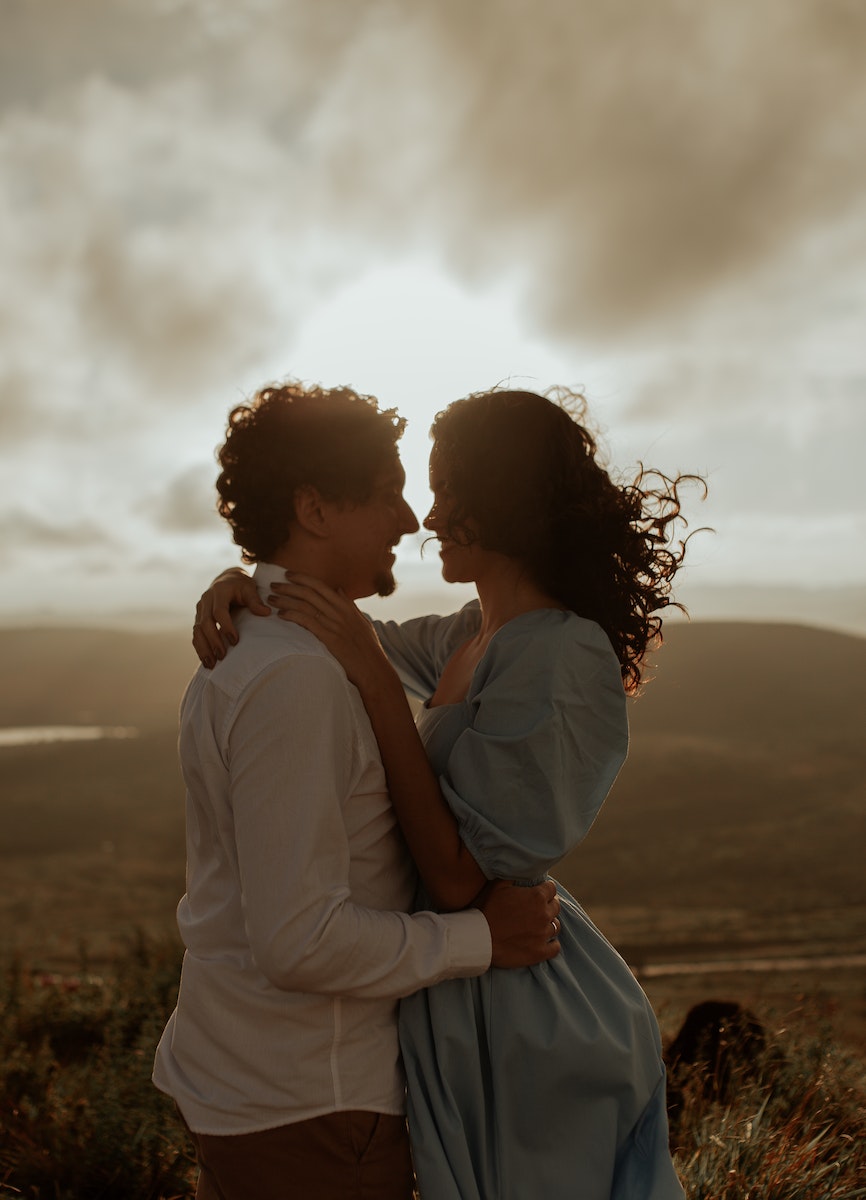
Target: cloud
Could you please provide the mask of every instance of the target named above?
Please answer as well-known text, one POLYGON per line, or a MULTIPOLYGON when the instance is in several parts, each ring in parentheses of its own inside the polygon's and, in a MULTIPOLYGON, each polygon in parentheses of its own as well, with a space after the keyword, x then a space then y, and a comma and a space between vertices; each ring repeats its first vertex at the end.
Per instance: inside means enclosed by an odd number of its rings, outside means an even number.
POLYGON ((92 521, 74 521, 49 519, 29 510, 12 508, 7 517, 4 541, 4 556, 9 562, 24 554, 35 552, 40 555, 78 555, 83 551, 95 553, 98 558, 117 549, 120 543, 111 531, 103 524, 92 521))
MULTIPOLYGON (((328 382, 343 361, 361 389, 392 380, 401 408, 419 362, 457 360, 456 300, 413 296, 407 281, 419 260, 502 302, 491 379, 512 369, 544 379, 535 350, 514 364, 515 346, 529 331, 579 378, 612 380, 601 402, 623 445, 661 466, 708 469, 721 510, 831 513, 858 501, 853 447, 862 441, 866 240, 863 236, 866 12, 859 0, 762 0, 754 6, 629 0, 443 0, 425 7, 398 0, 297 0, 78 0, 4 0, 0 69, 0 455, 7 512, 28 496, 33 548, 105 555, 146 553, 157 527, 161 552, 176 563, 208 542, 215 471, 209 450, 222 438, 225 412, 264 381, 292 371, 301 335, 321 318, 305 373, 328 382), (375 338, 364 333, 364 285, 391 272, 405 326, 384 313, 375 338), (370 351, 340 359, 332 328, 341 320, 370 351), (514 292, 522 296, 524 325, 512 320, 514 292)), ((468 390, 456 365, 444 391, 468 390)))
POLYGON ((221 526, 221 520, 216 512, 216 500, 215 481, 217 473, 216 465, 209 468, 197 465, 187 469, 170 481, 168 485, 152 502, 153 521, 156 526, 166 532, 176 534, 214 534, 221 526))
POLYGON ((509 256, 531 261, 529 296, 538 321, 569 335, 652 319, 660 310, 681 307, 707 289, 773 255, 811 225, 834 219, 860 201, 866 162, 857 149, 866 117, 866 82, 861 55, 866 43, 866 10, 845 0, 814 0, 793 6, 783 0, 764 0, 758 5, 683 5, 674 0, 646 5, 621 0, 607 5, 560 0, 530 9, 520 0, 472 5, 447 0, 424 10, 449 70, 448 83, 462 90, 462 113, 448 166, 452 210, 446 222, 454 261, 484 272, 500 269, 509 256))
POLYGON ((76 0, 74 7, 60 0, 3 0, 3 38, 0 44, 0 105, 7 109, 37 107, 47 95, 77 87, 83 79, 99 74, 131 85, 178 71, 195 37, 195 14, 176 9, 167 22, 167 9, 157 1, 146 6, 123 0, 76 0))
MULTIPOLYGON (((279 305, 274 299, 256 225, 236 229, 237 210, 225 202, 227 190, 236 200, 269 167, 269 146, 252 128, 217 132, 208 122, 206 98, 192 85, 170 85, 136 97, 104 82, 90 81, 61 109, 7 119, 0 133, 0 163, 3 169, 2 205, 6 282, 0 308, 13 332, 9 371, 36 375, 60 360, 83 359, 91 376, 91 391, 100 380, 134 378, 153 404, 165 403, 193 382, 204 388, 236 373, 281 337, 279 305), (247 162, 237 163, 241 146, 247 162)), ((272 209, 261 205, 249 215, 269 223, 272 209)))
MULTIPOLYGON (((7 92, 43 107, 99 80, 106 126, 133 133, 126 151, 115 135, 102 179, 119 187, 135 233, 128 245, 123 220, 86 252, 95 290, 88 299, 99 312, 117 296, 118 323, 135 316, 135 286, 145 300, 130 332, 146 352, 173 322, 147 303, 178 275, 192 363, 215 316, 185 274, 168 266, 183 245, 144 234, 141 209, 162 205, 171 218, 160 226, 193 235, 187 258, 201 253, 211 279, 210 251, 220 230, 229 237, 253 226, 275 239, 294 231, 295 273, 304 287, 352 270, 377 252, 398 256, 422 242, 437 246, 466 280, 522 276, 529 320, 567 339, 622 332, 685 309, 705 292, 778 254, 807 228, 834 220, 858 203, 866 172, 858 147, 866 113, 866 9, 850 0, 764 0, 756 6, 552 0, 540 6, 525 0, 446 0, 423 8, 380 0, 282 5, 273 0, 163 2, 150 8, 88 0, 72 13, 62 0, 17 0, 11 6, 7 92), (148 131, 133 97, 163 116, 173 88, 177 102, 161 135, 148 131), (336 244, 333 262, 323 253, 310 263, 296 249, 324 232, 336 244), (64 31, 62 56, 48 49, 43 33, 49 24, 64 31), (266 198, 275 190, 288 210, 282 226, 266 198)), ((225 277, 213 296, 223 310, 233 282, 225 277)))
POLYGON ((866 379, 855 376, 831 383, 781 359, 765 362, 726 353, 724 348, 694 356, 671 349, 636 384, 629 417, 619 435, 614 461, 622 466, 640 459, 667 472, 690 471, 705 475, 710 490, 706 504, 697 507, 689 500, 692 524, 708 524, 719 528, 738 520, 757 537, 761 522, 789 521, 790 534, 779 549, 780 556, 796 554, 799 527, 815 530, 822 520, 842 526, 863 509, 861 478, 862 445, 866 444, 866 379))

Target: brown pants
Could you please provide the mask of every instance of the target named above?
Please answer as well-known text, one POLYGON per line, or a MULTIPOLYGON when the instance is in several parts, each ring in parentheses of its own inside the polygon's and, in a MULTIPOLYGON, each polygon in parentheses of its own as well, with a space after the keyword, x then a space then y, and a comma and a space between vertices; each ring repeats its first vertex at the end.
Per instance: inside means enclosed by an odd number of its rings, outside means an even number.
POLYGON ((361 1111, 342 1111, 264 1131, 241 1135, 217 1136, 192 1133, 200 1170, 195 1200, 290 1200, 295 1197, 307 1200, 411 1200, 414 1182, 405 1117, 361 1111))

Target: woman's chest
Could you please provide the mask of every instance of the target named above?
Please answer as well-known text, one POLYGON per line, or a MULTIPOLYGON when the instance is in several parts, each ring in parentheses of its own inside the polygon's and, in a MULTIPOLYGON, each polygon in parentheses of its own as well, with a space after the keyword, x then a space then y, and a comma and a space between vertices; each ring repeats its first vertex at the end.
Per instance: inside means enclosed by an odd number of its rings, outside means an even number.
POLYGON ((442 671, 435 692, 428 703, 430 708, 460 703, 466 698, 475 670, 483 656, 486 646, 478 643, 475 638, 459 647, 449 659, 442 671))

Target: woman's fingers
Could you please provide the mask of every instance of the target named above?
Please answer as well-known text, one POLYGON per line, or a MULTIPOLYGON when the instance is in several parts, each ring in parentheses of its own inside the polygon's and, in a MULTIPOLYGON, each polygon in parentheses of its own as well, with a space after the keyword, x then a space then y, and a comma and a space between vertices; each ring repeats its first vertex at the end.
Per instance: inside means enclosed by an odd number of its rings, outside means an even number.
POLYGON ((292 620, 296 612, 309 613, 321 619, 336 622, 350 620, 356 613, 355 606, 343 593, 331 588, 321 581, 312 577, 286 572, 286 582, 273 584, 268 600, 278 610, 281 617, 292 620))
POLYGON ((238 637, 231 612, 240 608, 247 608, 255 615, 269 616, 270 608, 260 598, 255 580, 244 573, 231 572, 219 577, 204 596, 211 598, 213 621, 232 644, 236 643, 238 637))
POLYGON ((244 573, 233 570, 218 577, 211 586, 200 598, 196 608, 196 619, 193 629, 192 644, 203 665, 209 668, 225 656, 227 644, 235 645, 239 637, 232 616, 232 608, 245 607, 257 615, 269 615, 270 609, 259 597, 255 581, 244 573))
POLYGON ((192 645, 199 659, 205 667, 210 668, 214 665, 214 654, 209 640, 203 631, 201 626, 198 621, 193 625, 192 638, 192 645))
POLYGON ((329 629, 338 629, 330 615, 317 606, 312 600, 297 596, 283 597, 278 606, 276 602, 276 597, 267 597, 279 610, 279 616, 283 619, 299 624, 317 634, 329 629))
POLYGON ((283 586, 289 589, 293 588, 304 594, 313 593, 326 602, 337 605, 345 599, 344 594, 317 578, 294 572, 285 571, 286 581, 283 586))
POLYGON ((294 575, 290 575, 285 583, 273 585, 273 594, 269 594, 268 600, 279 612, 280 618, 297 623, 318 638, 342 665, 349 679, 358 686, 365 680, 369 683, 386 660, 372 626, 348 596, 311 577, 294 575))
POLYGON ((212 589, 208 589, 200 598, 196 607, 196 617, 193 629, 192 644, 204 666, 211 668, 218 659, 223 658, 225 651, 223 641, 213 613, 213 602, 212 589))

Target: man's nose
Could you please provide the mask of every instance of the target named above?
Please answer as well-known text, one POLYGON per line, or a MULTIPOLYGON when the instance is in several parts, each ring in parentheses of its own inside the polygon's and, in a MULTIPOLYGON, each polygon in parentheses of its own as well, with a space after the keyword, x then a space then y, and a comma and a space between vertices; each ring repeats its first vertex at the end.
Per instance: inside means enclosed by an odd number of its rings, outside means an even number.
POLYGON ((414 511, 404 499, 403 504, 402 522, 401 527, 403 533, 414 533, 418 531, 419 527, 419 523, 414 511))

